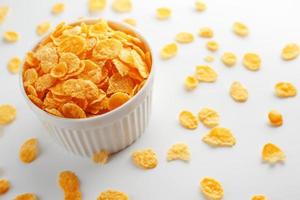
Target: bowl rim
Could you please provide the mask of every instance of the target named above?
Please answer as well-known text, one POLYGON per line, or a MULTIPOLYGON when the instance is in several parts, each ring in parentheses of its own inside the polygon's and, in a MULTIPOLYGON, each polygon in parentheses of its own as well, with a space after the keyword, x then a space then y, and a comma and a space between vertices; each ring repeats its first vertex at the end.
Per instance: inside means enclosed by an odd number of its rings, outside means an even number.
MULTIPOLYGON (((151 58, 151 66, 150 70, 149 75, 141 89, 133 96, 126 102, 120 106, 106 113, 90 117, 82 118, 68 118, 56 116, 47 112, 36 105, 30 100, 26 93, 23 81, 23 76, 24 68, 23 66, 26 60, 22 63, 22 67, 19 73, 19 80, 21 92, 25 99, 27 103, 37 108, 36 110, 42 114, 44 114, 48 117, 56 121, 75 123, 83 122, 88 122, 96 120, 102 120, 104 121, 110 118, 118 113, 122 113, 126 108, 128 106, 133 103, 137 98, 141 96, 153 81, 154 71, 153 56, 153 52, 148 42, 142 35, 139 31, 123 22, 118 22, 111 20, 107 20, 103 18, 97 19, 86 19, 75 21, 76 22, 66 23, 69 25, 74 25, 83 23, 92 24, 104 20, 110 25, 111 24, 118 26, 124 29, 128 30, 136 35, 142 41, 146 48, 150 52, 151 58)), ((34 49, 38 46, 40 42, 49 37, 51 33, 42 38, 32 49, 34 49)))

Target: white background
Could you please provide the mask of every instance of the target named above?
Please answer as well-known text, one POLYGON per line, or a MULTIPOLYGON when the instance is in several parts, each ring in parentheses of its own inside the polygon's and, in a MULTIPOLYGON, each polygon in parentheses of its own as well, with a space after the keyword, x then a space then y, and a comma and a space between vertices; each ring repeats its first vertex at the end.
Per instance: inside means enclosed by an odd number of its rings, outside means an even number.
POLYGON ((300 1, 294 0, 275 1, 249 0, 206 0, 208 10, 202 13, 194 11, 194 0, 134 0, 134 7, 132 13, 118 14, 111 11, 111 0, 104 12, 92 16, 88 14, 86 0, 65 0, 66 10, 61 16, 52 16, 50 12, 51 6, 58 0, 0 0, 0 5, 9 5, 11 10, 5 23, 0 26, 0 35, 11 29, 20 32, 21 40, 14 44, 6 44, 0 40, 0 103, 9 103, 15 105, 18 111, 17 118, 11 125, 1 128, 0 149, 0 176, 11 180, 12 188, 8 193, 0 198, 10 200, 17 194, 25 192, 34 192, 43 200, 63 200, 63 194, 57 184, 57 178, 60 170, 73 170, 79 176, 84 200, 95 200, 100 192, 109 188, 126 192, 132 200, 189 200, 204 199, 199 189, 199 181, 206 176, 214 177, 223 184, 226 200, 241 200, 250 199, 253 194, 260 193, 265 194, 271 200, 296 200, 300 198, 300 155, 300 111, 299 97, 287 99, 280 99, 274 96, 274 84, 279 81, 290 81, 300 89, 300 59, 284 63, 280 57, 281 48, 288 42, 300 42, 299 8, 300 1), (35 32, 36 25, 43 21, 50 21, 54 26, 64 19, 69 23, 81 17, 100 17, 120 21, 126 17, 132 17, 138 20, 137 28, 151 44, 154 54, 156 75, 155 80, 153 109, 151 121, 146 133, 136 143, 113 157, 106 166, 95 165, 90 159, 70 155, 52 141, 39 121, 33 114, 22 98, 19 87, 18 76, 9 74, 6 68, 7 61, 14 56, 24 57, 25 53, 40 39, 35 32), (194 132, 181 127, 178 122, 178 114, 183 109, 189 109, 196 114, 203 106, 215 108, 221 114, 221 125, 231 129, 237 138, 237 144, 232 148, 212 148, 202 142, 201 137, 209 130, 200 124, 194 132), (218 82, 211 84, 200 83, 197 89, 191 92, 185 92, 182 82, 186 76, 193 73, 196 65, 205 64, 203 57, 211 54, 205 48, 205 40, 197 36, 199 27, 209 26, 215 30, 215 39, 220 45, 220 50, 212 54, 217 60, 211 65, 219 74, 218 82), (191 44, 179 45, 179 53, 175 58, 167 61, 160 60, 158 54, 160 48, 167 43, 173 42, 176 34, 181 31, 188 31, 194 33, 197 39, 191 44), (159 159, 159 165, 155 169, 146 171, 136 168, 131 162, 130 155, 135 150, 147 147, 155 149, 159 159), (279 145, 287 154, 287 162, 272 167, 261 162, 260 154, 262 146, 269 141, 279 145), (22 164, 18 158, 19 147, 28 137, 36 137, 40 140, 41 153, 37 160, 29 165, 22 164), (174 143, 180 141, 188 143, 192 154, 191 163, 176 161, 169 163, 165 162, 167 149, 174 143), (249 90, 249 100, 241 105, 233 101, 228 94, 230 84, 236 80, 241 81, 249 90), (262 66, 260 71, 252 72, 245 69, 241 64, 242 55, 247 52, 256 52, 262 56, 262 66), (284 119, 284 126, 277 128, 270 127, 267 123, 267 112, 273 108, 282 112, 284 119), (223 51, 234 51, 240 59, 235 67, 227 68, 218 60, 223 51), (232 33, 231 28, 234 21, 242 21, 248 25, 251 32, 248 38, 239 38, 232 33), (173 11, 172 17, 166 21, 155 20, 155 8, 168 5, 173 11))

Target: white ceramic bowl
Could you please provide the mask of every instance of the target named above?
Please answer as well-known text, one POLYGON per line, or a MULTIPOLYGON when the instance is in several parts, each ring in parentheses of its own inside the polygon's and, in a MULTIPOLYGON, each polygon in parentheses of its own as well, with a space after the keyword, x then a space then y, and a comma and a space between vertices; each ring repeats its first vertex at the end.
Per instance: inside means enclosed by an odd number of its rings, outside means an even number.
MULTIPOLYGON (((24 98, 32 110, 41 121, 48 131, 51 136, 62 146, 67 150, 75 154, 89 157, 101 150, 106 150, 112 153, 118 152, 131 144, 138 139, 145 130, 148 124, 151 111, 151 102, 154 71, 152 62, 150 74, 145 84, 138 93, 123 105, 107 113, 93 117, 81 119, 73 119, 57 117, 46 112, 35 105, 26 95, 22 79, 22 71, 20 76, 21 90, 24 98)), ((125 25, 116 22, 108 21, 109 25, 113 28, 132 34, 140 38, 144 42, 146 50, 150 52, 152 57, 152 52, 148 44, 142 36, 132 29, 125 25)), ((87 20, 74 23, 77 24, 84 22, 88 24, 94 23, 98 20, 87 20)))

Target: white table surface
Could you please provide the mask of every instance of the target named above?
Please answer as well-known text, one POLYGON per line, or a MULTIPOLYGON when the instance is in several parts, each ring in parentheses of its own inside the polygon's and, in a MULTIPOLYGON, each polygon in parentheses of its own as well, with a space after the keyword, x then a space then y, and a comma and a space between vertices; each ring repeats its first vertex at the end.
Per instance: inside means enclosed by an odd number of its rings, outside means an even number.
POLYGON ((9 179, 12 184, 11 190, 0 199, 11 200, 17 194, 25 192, 34 192, 43 200, 56 200, 63 199, 63 194, 57 183, 58 173, 63 170, 73 170, 81 180, 81 190, 85 200, 95 200, 101 191, 110 188, 126 192, 132 200, 189 200, 204 199, 199 189, 199 181, 207 175, 218 179, 224 186, 226 200, 241 200, 250 199, 253 194, 260 193, 265 194, 271 200, 296 200, 300 198, 300 155, 300 110, 299 97, 287 99, 279 99, 274 96, 274 84, 279 81, 290 81, 300 89, 300 66, 299 59, 287 63, 280 59, 281 48, 288 42, 300 42, 299 8, 300 1, 294 0, 277 1, 245 0, 206 0, 208 8, 204 13, 194 12, 194 0, 151 0, 134 0, 134 7, 132 13, 120 14, 114 13, 111 9, 111 0, 104 12, 92 16, 120 21, 126 17, 132 17, 138 20, 137 28, 148 39, 154 51, 156 73, 154 91, 153 111, 149 126, 145 134, 131 146, 113 157, 108 164, 101 166, 95 164, 88 159, 71 155, 55 144, 22 98, 19 87, 18 76, 9 74, 6 68, 7 61, 14 56, 22 56, 40 39, 35 32, 36 25, 43 21, 50 21, 53 26, 64 20, 71 22, 82 16, 89 17, 86 0, 65 0, 66 10, 61 16, 53 16, 50 12, 51 6, 58 0, 1 0, 0 5, 9 5, 11 10, 4 24, 0 25, 0 35, 10 29, 20 32, 21 40, 14 44, 6 44, 0 40, 0 103, 9 103, 15 105, 18 111, 16 120, 10 125, 1 128, 0 149, 0 177, 9 179), (191 131, 182 128, 178 122, 178 114, 183 109, 188 109, 196 113, 203 107, 209 106, 218 110, 221 116, 221 125, 231 129, 237 138, 237 144, 232 148, 212 148, 202 142, 201 137, 209 130, 200 124, 197 130, 191 131), (220 50, 213 54, 205 49, 205 40, 197 36, 193 44, 179 45, 179 53, 175 58, 167 61, 160 60, 158 56, 159 49, 166 43, 173 42, 177 32, 188 31, 197 34, 201 26, 211 26, 215 32, 214 39, 220 43, 220 50), (200 83, 197 89, 191 92, 185 92, 182 82, 186 76, 193 73, 196 65, 205 64, 203 57, 207 55, 212 55, 217 59, 212 65, 219 74, 218 82, 211 84, 200 83), (147 171, 136 168, 131 162, 130 155, 134 150, 148 147, 154 148, 158 155, 159 163, 157 168, 147 171), (270 141, 278 145, 286 152, 287 162, 272 167, 261 162, 260 154, 263 145, 270 141), (36 137, 40 140, 41 154, 31 165, 23 165, 18 158, 19 147, 28 137, 36 137), (166 151, 174 143, 180 141, 188 143, 193 154, 190 164, 179 161, 166 163, 166 151), (230 84, 236 80, 241 81, 249 90, 249 99, 246 103, 238 104, 231 99, 228 93, 230 84), (262 69, 257 72, 248 71, 241 64, 241 57, 246 52, 256 52, 262 56, 262 69), (267 123, 267 112, 272 109, 280 110, 284 117, 284 126, 277 128, 270 127, 267 123), (242 21, 248 25, 251 32, 249 37, 242 39, 232 34, 231 27, 234 21, 242 21), (223 51, 234 51, 240 60, 234 68, 227 68, 218 60, 223 51), (166 21, 155 20, 155 8, 168 5, 173 11, 172 17, 166 21))

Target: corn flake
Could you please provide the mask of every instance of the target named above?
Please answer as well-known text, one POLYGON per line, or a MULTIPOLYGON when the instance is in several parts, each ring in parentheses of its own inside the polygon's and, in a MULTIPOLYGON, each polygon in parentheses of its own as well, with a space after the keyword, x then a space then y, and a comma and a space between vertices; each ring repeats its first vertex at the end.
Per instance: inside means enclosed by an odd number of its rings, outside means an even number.
POLYGON ((36 29, 36 33, 40 36, 41 36, 48 32, 51 26, 50 22, 43 22, 39 24, 36 29))
POLYGON ((250 199, 253 200, 268 200, 266 196, 262 195, 255 195, 250 199))
POLYGON ((136 26, 137 25, 137 21, 133 18, 126 18, 122 20, 124 21, 122 22, 124 22, 132 26, 136 26))
POLYGON ((10 182, 6 179, 0 179, 0 196, 6 193, 10 188, 10 182))
POLYGON ((15 57, 11 59, 10 59, 8 63, 8 66, 7 66, 10 73, 15 74, 17 74, 19 71, 20 66, 21 62, 20 58, 19 57, 15 57))
POLYGON ((247 36, 249 34, 249 30, 248 28, 244 23, 240 22, 235 22, 233 25, 233 30, 236 35, 243 37, 247 36))
POLYGON ((68 52, 73 53, 77 55, 78 55, 84 51, 86 46, 86 42, 84 38, 80 36, 76 35, 70 35, 61 41, 58 47, 58 51, 61 52, 68 52))
POLYGON ((298 57, 300 53, 300 49, 299 45, 298 45, 294 43, 290 43, 286 45, 282 50, 281 57, 285 60, 292 60, 298 57))
POLYGON ((73 103, 67 103, 62 106, 62 113, 65 117, 70 118, 86 118, 86 115, 83 109, 77 105, 73 103))
POLYGON ((35 138, 31 138, 24 142, 21 147, 19 153, 19 157, 22 162, 26 163, 30 163, 34 161, 37 157, 39 153, 38 140, 35 138))
POLYGON ((20 36, 18 32, 12 31, 8 31, 4 33, 4 39, 6 42, 13 43, 19 40, 20 36))
POLYGON ((65 6, 64 3, 57 3, 55 4, 54 4, 51 10, 52 14, 56 15, 60 14, 65 10, 65 6))
POLYGON ((221 58, 221 60, 226 66, 231 67, 235 65, 236 63, 236 61, 237 59, 235 54, 231 52, 224 52, 221 58))
POLYGON ((243 102, 247 101, 248 97, 248 90, 242 85, 243 84, 237 81, 236 81, 232 83, 230 89, 230 96, 237 102, 243 102))
POLYGON ((137 166, 143 169, 152 169, 156 167, 158 163, 158 160, 155 152, 151 149, 143 149, 145 150, 140 150, 133 152, 132 157, 133 163, 137 166))
POLYGON ((170 149, 168 150, 167 155, 167 159, 168 161, 177 160, 189 161, 191 156, 190 157, 190 153, 189 146, 187 144, 183 143, 177 143, 173 145, 172 145, 170 149))
POLYGON ((18 195, 13 199, 16 200, 38 200, 37 196, 35 194, 31 193, 26 193, 18 195))
POLYGON ((205 38, 212 38, 214 35, 213 30, 211 28, 207 27, 202 27, 204 28, 201 28, 199 32, 199 36, 205 38))
POLYGON ((109 158, 110 154, 109 152, 105 150, 101 150, 100 152, 94 153, 93 157, 92 158, 95 163, 104 164, 106 164, 109 158))
POLYGON ((165 7, 161 7, 157 9, 156 10, 156 15, 157 19, 161 20, 165 20, 169 18, 171 16, 172 12, 170 8, 165 7))
POLYGON ((112 4, 112 7, 114 11, 124 13, 124 12, 128 12, 132 10, 132 1, 130 0, 114 0, 112 4))
POLYGON ((198 127, 198 123, 197 118, 189 111, 187 111, 183 110, 185 111, 180 112, 179 117, 179 121, 182 126, 188 129, 196 129, 198 127))
POLYGON ((187 90, 191 90, 195 89, 198 85, 199 81, 198 83, 197 77, 196 79, 195 76, 187 76, 185 79, 184 83, 185 87, 187 90))
POLYGON ((279 97, 284 98, 293 97, 297 95, 297 89, 292 83, 286 82, 280 82, 275 85, 275 94, 279 97))
POLYGON ((119 40, 112 38, 111 39, 107 39, 102 41, 97 44, 93 51, 93 56, 97 59, 112 59, 118 57, 122 48, 122 44, 119 40))
POLYGON ((106 0, 89 0, 88 5, 90 13, 91 12, 96 12, 104 10, 104 9, 106 5, 106 0))
POLYGON ((160 51, 160 57, 163 59, 169 59, 173 57, 177 54, 178 50, 177 44, 173 43, 172 43, 165 45, 160 51))
POLYGON ((259 55, 254 53, 246 53, 243 58, 243 65, 248 69, 252 71, 256 71, 260 69, 261 65, 261 59, 259 55))
POLYGON ((208 41, 206 44, 207 49, 213 52, 218 50, 219 46, 217 42, 215 41, 208 41))
POLYGON ((226 128, 219 127, 215 127, 211 129, 202 139, 204 142, 212 146, 219 147, 230 147, 236 144, 236 140, 231 132, 231 130, 226 128))
POLYGON ((212 128, 219 125, 220 117, 218 113, 214 110, 210 108, 204 108, 199 112, 198 116, 199 120, 206 126, 210 128, 212 128))
POLYGON ((218 76, 218 75, 210 66, 202 65, 201 66, 197 66, 196 68, 196 72, 195 74, 197 79, 202 82, 215 82, 218 76))
POLYGON ((281 113, 275 110, 273 110, 269 112, 268 116, 270 124, 274 126, 281 126, 283 122, 283 118, 281 113))
POLYGON ((2 104, 4 105, 0 105, 0 125, 5 125, 11 123, 14 119, 15 121, 16 115, 16 110, 14 106, 7 104, 2 104))
POLYGON ((62 62, 58 64, 51 69, 50 74, 53 78, 63 78, 68 72, 68 68, 66 63, 64 62, 62 62))
POLYGON ((59 178, 58 182, 61 188, 66 192, 74 192, 79 190, 80 188, 80 182, 77 176, 74 172, 70 171, 63 171, 59 173, 59 178))
POLYGON ((181 32, 177 34, 175 39, 176 39, 177 42, 182 43, 190 43, 194 41, 194 37, 192 33, 185 32, 181 32))
POLYGON ((37 92, 43 92, 51 87, 55 84, 56 80, 57 79, 53 78, 50 74, 45 74, 45 75, 38 77, 36 81, 35 80, 35 85, 34 85, 36 89, 37 92))
POLYGON ((7 15, 9 11, 9 7, 7 6, 0 6, 0 24, 2 24, 4 22, 7 15))
POLYGON ((268 143, 264 145, 262 152, 262 158, 263 160, 272 164, 277 162, 284 161, 286 157, 283 151, 276 145, 271 143, 268 143))
POLYGON ((195 3, 195 7, 196 11, 197 11, 201 12, 206 10, 207 8, 206 4, 201 0, 196 0, 195 3))
POLYGON ((117 92, 115 93, 109 98, 108 107, 109 110, 112 110, 118 107, 119 107, 125 103, 130 99, 130 96, 128 94, 121 92, 117 92))
POLYGON ((201 190, 205 197, 209 200, 220 200, 223 198, 224 194, 224 192, 222 186, 219 181, 216 180, 212 178, 206 177, 201 180, 200 185, 201 190))
POLYGON ((105 191, 100 193, 99 198, 98 196, 97 200, 127 200, 130 198, 124 193, 119 191, 113 190, 107 190, 105 191))

